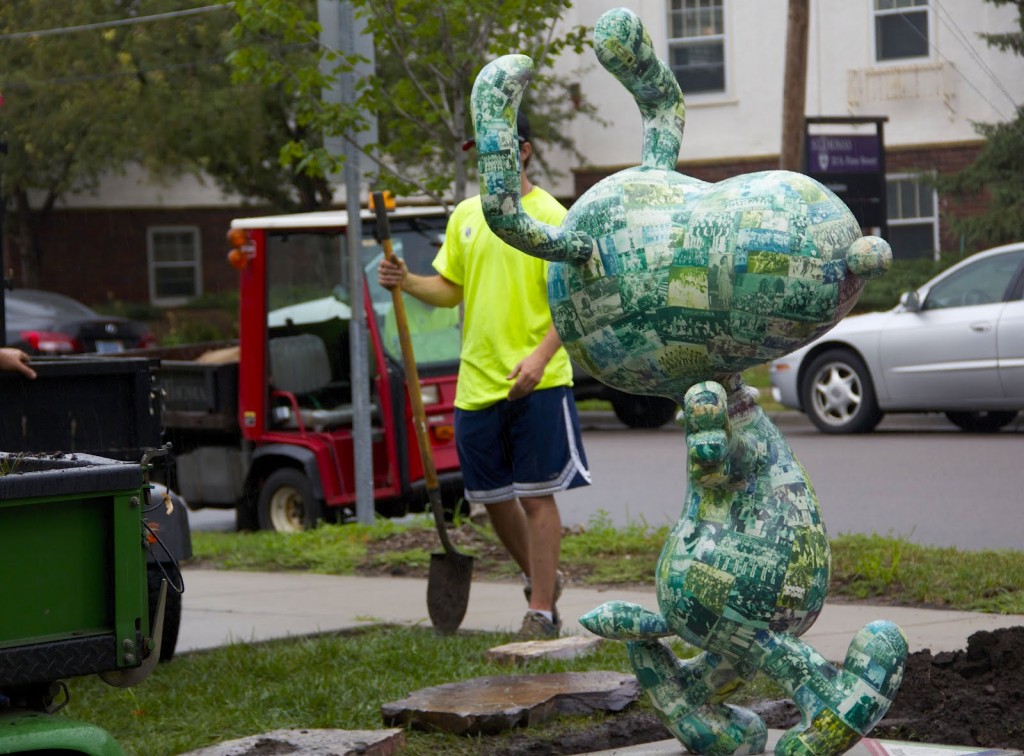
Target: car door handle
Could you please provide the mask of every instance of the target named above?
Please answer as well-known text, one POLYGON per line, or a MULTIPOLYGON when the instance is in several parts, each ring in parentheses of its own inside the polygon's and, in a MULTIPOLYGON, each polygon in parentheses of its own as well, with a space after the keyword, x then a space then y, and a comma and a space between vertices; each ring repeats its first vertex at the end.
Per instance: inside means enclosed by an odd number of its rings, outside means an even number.
POLYGON ((986 321, 971 323, 969 327, 972 331, 982 333, 987 332, 992 330, 992 323, 986 321))

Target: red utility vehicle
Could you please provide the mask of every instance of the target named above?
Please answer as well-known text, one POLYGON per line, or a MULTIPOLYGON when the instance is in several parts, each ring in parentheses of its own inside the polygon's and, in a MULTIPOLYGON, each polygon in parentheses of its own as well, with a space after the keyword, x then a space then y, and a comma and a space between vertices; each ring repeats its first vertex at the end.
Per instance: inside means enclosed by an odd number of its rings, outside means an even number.
MULTIPOLYGON (((321 520, 348 521, 354 517, 356 500, 351 379, 346 240, 348 216, 344 211, 323 212, 237 219, 232 222, 230 260, 240 271, 239 344, 217 349, 173 348, 161 350, 157 379, 164 392, 164 436, 172 443, 177 479, 171 482, 193 507, 235 507, 240 528, 294 531, 311 527, 321 520)), ((363 269, 370 386, 373 496, 377 513, 390 516, 423 509, 427 499, 389 292, 376 285, 376 269, 383 256, 372 213, 363 210, 360 265, 363 269)), ((463 492, 453 434, 453 407, 460 339, 458 310, 433 308, 406 296, 407 313, 419 371, 433 456, 447 507, 452 507, 463 492)), ((406 207, 389 213, 393 247, 414 272, 428 272, 445 230, 444 208, 406 207)))

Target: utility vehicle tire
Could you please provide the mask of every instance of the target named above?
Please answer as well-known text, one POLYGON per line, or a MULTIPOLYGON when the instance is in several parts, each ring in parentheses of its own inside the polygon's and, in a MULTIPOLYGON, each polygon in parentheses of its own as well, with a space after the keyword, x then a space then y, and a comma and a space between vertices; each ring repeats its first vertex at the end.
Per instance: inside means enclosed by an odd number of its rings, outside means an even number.
POLYGON ((946 412, 946 417, 954 424, 966 432, 977 433, 991 433, 999 430, 1014 420, 1018 413, 1014 411, 977 411, 975 412, 946 412))
POLYGON ((648 396, 630 394, 613 389, 610 399, 614 413, 619 420, 631 428, 653 428, 660 427, 674 418, 679 406, 672 400, 664 397, 648 396))
POLYGON ((261 489, 257 507, 260 529, 281 532, 300 532, 314 528, 323 517, 323 507, 313 494, 312 487, 307 477, 302 471, 291 468, 282 468, 272 473, 266 480, 261 489))
POLYGON ((814 359, 809 366, 801 386, 802 405, 811 422, 822 432, 830 434, 847 434, 871 432, 883 417, 878 407, 871 377, 862 360, 852 352, 841 349, 833 349, 824 352, 814 359))
MULTIPOLYGON (((160 662, 170 661, 174 654, 178 638, 182 611, 182 595, 168 584, 165 608, 160 654, 160 662)), ((172 564, 165 564, 163 570, 159 564, 151 562, 147 564, 147 579, 150 633, 154 632, 153 624, 155 617, 161 582, 164 578, 164 569, 173 574, 177 568, 172 564)))

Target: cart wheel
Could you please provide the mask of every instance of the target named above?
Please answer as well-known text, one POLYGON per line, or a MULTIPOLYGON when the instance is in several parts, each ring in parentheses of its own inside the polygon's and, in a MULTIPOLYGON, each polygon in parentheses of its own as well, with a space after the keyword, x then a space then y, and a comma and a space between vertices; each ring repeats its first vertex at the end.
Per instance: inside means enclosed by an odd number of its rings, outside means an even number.
POLYGON ((311 485, 303 472, 290 468, 284 468, 276 471, 267 478, 261 490, 258 503, 258 515, 260 529, 281 532, 300 532, 315 527, 323 517, 322 505, 313 494, 311 485))
MULTIPOLYGON (((160 662, 170 661, 175 652, 180 626, 182 607, 182 597, 180 593, 169 586, 166 595, 166 601, 160 655, 160 662)), ((147 566, 147 578, 150 632, 154 632, 152 625, 155 617, 161 582, 164 578, 164 571, 158 563, 150 562, 147 566)), ((177 568, 172 564, 168 564, 165 569, 172 571, 177 568)))

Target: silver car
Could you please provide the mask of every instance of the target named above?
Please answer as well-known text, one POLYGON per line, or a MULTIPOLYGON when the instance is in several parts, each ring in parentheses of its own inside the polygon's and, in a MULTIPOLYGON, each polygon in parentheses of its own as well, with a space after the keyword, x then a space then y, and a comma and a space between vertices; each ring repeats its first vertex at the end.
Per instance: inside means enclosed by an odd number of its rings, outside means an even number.
POLYGON ((945 270, 920 288, 902 295, 898 306, 890 311, 848 316, 820 339, 770 364, 773 397, 784 406, 802 410, 821 431, 834 434, 872 431, 886 412, 942 412, 963 431, 994 432, 1011 422, 1024 407, 1024 243, 1014 243, 980 252, 945 270))

